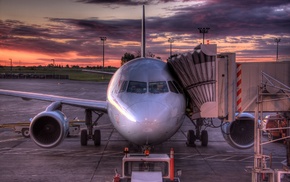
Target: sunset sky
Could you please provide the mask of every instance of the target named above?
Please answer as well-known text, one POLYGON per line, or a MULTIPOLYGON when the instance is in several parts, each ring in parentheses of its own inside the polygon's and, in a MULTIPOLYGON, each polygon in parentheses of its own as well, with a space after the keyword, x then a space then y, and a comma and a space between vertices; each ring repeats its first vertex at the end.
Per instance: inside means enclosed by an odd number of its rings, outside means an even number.
POLYGON ((209 33, 205 35, 205 40, 209 40, 209 44, 217 44, 218 52, 236 52, 238 61, 276 61, 276 45, 275 38, 280 38, 279 49, 279 59, 290 60, 290 0, 245 0, 241 1, 233 0, 183 0, 178 1, 162 0, 143 1, 139 0, 8 0, 0 0, 0 66, 10 66, 11 59, 14 66, 47 65, 52 63, 52 59, 56 60, 54 64, 87 66, 102 65, 102 45, 101 36, 106 36, 105 47, 105 66, 120 66, 120 58, 127 52, 134 54, 140 50, 142 4, 146 5, 147 52, 151 52, 166 61, 170 53, 168 39, 173 38, 172 50, 173 54, 183 53, 189 51, 202 42, 202 37, 197 28, 202 27, 210 27, 209 33))

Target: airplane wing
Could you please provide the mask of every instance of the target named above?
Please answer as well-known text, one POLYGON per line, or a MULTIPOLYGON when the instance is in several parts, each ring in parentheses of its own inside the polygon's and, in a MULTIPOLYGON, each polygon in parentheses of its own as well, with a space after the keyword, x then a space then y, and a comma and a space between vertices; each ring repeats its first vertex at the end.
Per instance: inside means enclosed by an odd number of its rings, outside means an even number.
POLYGON ((112 75, 115 73, 113 72, 99 71, 95 70, 83 69, 82 70, 83 72, 87 72, 96 73, 103 74, 112 75))
POLYGON ((106 101, 102 101, 83 99, 73 98, 61 96, 52 95, 35 93, 30 92, 26 92, 9 90, 0 89, 0 95, 2 95, 18 97, 22 98, 24 100, 39 100, 44 101, 55 102, 57 101, 63 104, 79 107, 83 107, 82 108, 95 110, 107 113, 107 103, 106 101))

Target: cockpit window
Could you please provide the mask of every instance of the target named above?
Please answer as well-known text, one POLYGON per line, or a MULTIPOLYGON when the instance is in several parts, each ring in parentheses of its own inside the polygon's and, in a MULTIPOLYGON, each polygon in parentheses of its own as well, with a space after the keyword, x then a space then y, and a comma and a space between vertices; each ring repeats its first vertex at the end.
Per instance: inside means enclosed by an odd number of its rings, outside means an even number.
POLYGON ((166 82, 167 81, 160 81, 156 82, 149 82, 149 92, 151 93, 155 93, 155 94, 159 93, 163 93, 168 92, 168 88, 166 82))
POLYGON ((175 81, 173 81, 174 84, 180 93, 183 94, 183 90, 179 84, 175 81))
POLYGON ((174 85, 172 81, 168 81, 169 88, 171 92, 178 93, 179 93, 177 89, 174 85))
POLYGON ((126 91, 127 85, 128 85, 128 81, 123 81, 119 92, 121 93, 122 92, 126 91))
POLYGON ((147 91, 147 84, 146 82, 130 81, 127 89, 127 92, 136 93, 146 93, 147 91))
POLYGON ((178 83, 174 81, 168 81, 168 84, 171 92, 177 93, 181 93, 182 95, 183 92, 178 83))

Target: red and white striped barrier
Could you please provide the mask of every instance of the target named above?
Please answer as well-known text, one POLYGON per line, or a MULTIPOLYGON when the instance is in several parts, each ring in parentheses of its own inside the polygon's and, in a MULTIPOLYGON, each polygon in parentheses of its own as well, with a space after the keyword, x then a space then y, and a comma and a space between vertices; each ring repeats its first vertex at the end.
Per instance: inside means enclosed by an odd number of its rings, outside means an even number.
POLYGON ((237 64, 237 111, 240 112, 242 111, 241 102, 242 104, 242 96, 241 98, 242 90, 242 75, 241 64, 237 64))

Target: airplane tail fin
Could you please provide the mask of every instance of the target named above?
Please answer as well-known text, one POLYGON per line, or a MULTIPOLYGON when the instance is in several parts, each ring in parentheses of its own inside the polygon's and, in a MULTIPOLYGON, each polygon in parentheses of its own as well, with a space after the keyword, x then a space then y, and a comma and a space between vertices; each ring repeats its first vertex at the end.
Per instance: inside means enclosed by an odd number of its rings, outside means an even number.
POLYGON ((146 45, 146 41, 145 37, 146 39, 145 24, 145 5, 143 5, 143 9, 142 22, 142 30, 141 45, 142 43, 141 48, 141 57, 145 57, 145 49, 146 45))

